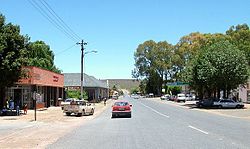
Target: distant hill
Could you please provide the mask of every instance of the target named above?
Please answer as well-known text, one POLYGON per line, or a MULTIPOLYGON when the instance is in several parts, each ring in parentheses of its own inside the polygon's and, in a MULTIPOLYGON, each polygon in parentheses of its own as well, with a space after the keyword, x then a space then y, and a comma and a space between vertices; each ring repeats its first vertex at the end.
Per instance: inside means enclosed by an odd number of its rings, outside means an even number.
POLYGON ((108 79, 104 80, 101 80, 106 82, 108 80, 110 88, 111 88, 115 85, 117 88, 122 89, 126 89, 130 91, 133 87, 134 88, 139 87, 140 82, 135 79, 108 79))

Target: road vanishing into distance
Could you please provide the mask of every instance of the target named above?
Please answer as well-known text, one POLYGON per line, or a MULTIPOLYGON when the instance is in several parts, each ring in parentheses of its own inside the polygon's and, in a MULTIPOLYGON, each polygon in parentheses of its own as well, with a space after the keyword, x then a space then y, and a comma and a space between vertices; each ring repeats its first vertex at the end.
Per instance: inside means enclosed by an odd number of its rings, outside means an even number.
POLYGON ((250 148, 250 121, 236 118, 227 117, 181 107, 168 104, 165 104, 145 98, 135 99, 125 96, 124 99, 129 101, 133 105, 132 118, 111 118, 111 107, 109 108, 100 115, 91 121, 85 123, 70 133, 61 138, 53 144, 46 147, 48 148, 68 149, 71 148, 104 149, 245 149, 250 148))

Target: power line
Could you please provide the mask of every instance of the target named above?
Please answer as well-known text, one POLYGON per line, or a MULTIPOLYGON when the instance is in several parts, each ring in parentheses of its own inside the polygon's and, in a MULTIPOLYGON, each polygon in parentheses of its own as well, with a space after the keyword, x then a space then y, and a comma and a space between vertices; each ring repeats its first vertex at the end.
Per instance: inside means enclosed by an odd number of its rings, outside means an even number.
POLYGON ((47 9, 51 12, 52 11, 53 12, 52 15, 55 16, 56 19, 60 22, 61 22, 62 25, 75 36, 80 40, 82 38, 76 34, 65 22, 62 18, 58 15, 57 14, 45 0, 39 0, 46 5, 43 5, 47 8, 49 8, 47 9))
POLYGON ((76 44, 73 45, 67 48, 66 49, 59 52, 54 55, 57 56, 67 51, 76 46, 76 44))
POLYGON ((28 0, 28 1, 35 9, 39 11, 39 13, 45 17, 51 24, 63 33, 65 34, 63 35, 65 35, 73 41, 76 42, 78 41, 78 39, 70 34, 57 23, 54 19, 49 16, 51 15, 48 15, 48 13, 35 1, 28 0))

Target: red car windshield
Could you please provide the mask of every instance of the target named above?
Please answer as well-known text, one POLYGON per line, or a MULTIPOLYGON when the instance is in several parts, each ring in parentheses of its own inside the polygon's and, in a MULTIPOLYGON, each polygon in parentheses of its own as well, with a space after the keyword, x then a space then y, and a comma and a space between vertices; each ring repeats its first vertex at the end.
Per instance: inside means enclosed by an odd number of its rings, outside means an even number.
POLYGON ((115 102, 114 105, 117 106, 127 106, 128 104, 128 102, 115 102))

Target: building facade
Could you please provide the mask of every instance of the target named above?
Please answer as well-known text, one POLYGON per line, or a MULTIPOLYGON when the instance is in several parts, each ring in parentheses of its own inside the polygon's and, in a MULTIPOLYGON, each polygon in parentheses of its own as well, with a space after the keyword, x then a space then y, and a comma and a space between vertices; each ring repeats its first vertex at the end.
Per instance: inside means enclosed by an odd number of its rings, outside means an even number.
POLYGON ((242 102, 246 103, 250 103, 250 79, 247 84, 243 87, 239 87, 239 98, 242 102))
MULTIPOLYGON (((95 77, 84 74, 83 85, 83 89, 87 92, 88 96, 88 99, 86 100, 90 101, 97 102, 104 98, 108 98, 109 90, 107 83, 97 79, 95 77)), ((80 90, 81 84, 81 73, 64 73, 64 84, 65 90, 80 90)))
POLYGON ((58 106, 61 98, 62 99, 63 99, 64 91, 64 77, 62 74, 54 73, 54 72, 39 68, 37 67, 30 66, 26 67, 21 68, 25 73, 25 78, 19 80, 14 86, 7 88, 6 94, 7 100, 14 100, 15 105, 20 104, 18 105, 22 106, 27 103, 29 109, 30 108, 34 108, 35 104, 34 100, 36 100, 37 105, 36 103, 37 108, 40 108, 54 106, 58 106))

